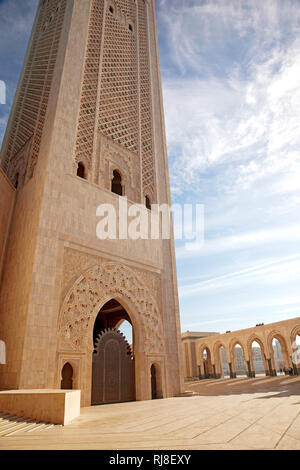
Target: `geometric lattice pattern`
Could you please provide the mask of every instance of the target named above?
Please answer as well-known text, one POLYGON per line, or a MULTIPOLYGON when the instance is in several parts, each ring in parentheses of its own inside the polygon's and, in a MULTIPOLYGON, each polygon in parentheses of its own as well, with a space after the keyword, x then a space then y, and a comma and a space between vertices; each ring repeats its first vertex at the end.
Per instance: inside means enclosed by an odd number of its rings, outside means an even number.
MULTIPOLYGON (((103 135, 116 144, 131 152, 135 167, 143 173, 136 181, 143 181, 143 194, 149 196, 152 203, 155 202, 155 165, 153 139, 153 123, 147 10, 150 6, 143 0, 91 0, 91 6, 80 100, 80 105, 75 148, 75 163, 81 162, 85 164, 89 177, 94 181, 98 181, 97 170, 103 171, 100 155, 94 155, 97 134, 103 135)), ((40 146, 63 24, 67 0, 41 0, 39 6, 28 55, 16 100, 13 119, 8 138, 4 145, 2 166, 12 181, 21 174, 22 180, 30 178, 33 174, 40 150, 40 146)), ((138 187, 133 189, 140 198, 140 182, 138 187)))
MULTIPOLYGON (((115 9, 112 13, 108 8, 106 11, 103 56, 103 61, 101 75, 99 129, 102 133, 126 148, 136 152, 138 151, 139 130, 138 125, 138 87, 137 64, 137 43, 133 19, 129 22, 121 22, 116 16, 115 9), (130 25, 133 30, 129 29, 130 25)), ((126 3, 131 3, 128 16, 132 18, 136 16, 136 7, 132 0, 126 3)))
POLYGON ((81 93, 81 97, 79 117, 77 133, 76 148, 76 163, 80 162, 84 162, 88 170, 91 168, 94 139, 95 124, 97 103, 97 97, 99 84, 99 71, 101 55, 101 45, 103 18, 104 0, 92 0, 91 11, 89 23, 88 35, 84 71, 81 93))
POLYGON ((21 162, 27 169, 27 179, 32 176, 38 157, 47 108, 59 43, 67 0, 44 0, 40 3, 29 53, 15 107, 15 113, 7 144, 3 151, 4 159, 2 165, 5 171, 12 181, 15 176, 14 174, 15 169, 14 158, 31 138, 32 140, 30 155, 24 155, 29 161, 21 162))
POLYGON ((153 144, 153 136, 151 96, 150 73, 148 38, 146 14, 146 4, 142 1, 138 1, 139 19, 139 60, 140 88, 140 111, 141 131, 142 175, 144 196, 150 196, 154 203, 155 183, 155 172, 153 144))
MULTIPOLYGON (((153 146, 153 125, 150 71, 149 42, 147 27, 147 4, 142 0, 92 0, 87 43, 76 144, 75 163, 83 162, 90 171, 99 168, 99 160, 93 162, 93 158, 100 159, 99 155, 95 155, 95 132, 106 137, 134 154, 141 161, 143 186, 143 193, 149 195, 153 203, 155 198, 155 164, 153 146)), ((98 175, 93 175, 92 179, 98 182, 98 175)))

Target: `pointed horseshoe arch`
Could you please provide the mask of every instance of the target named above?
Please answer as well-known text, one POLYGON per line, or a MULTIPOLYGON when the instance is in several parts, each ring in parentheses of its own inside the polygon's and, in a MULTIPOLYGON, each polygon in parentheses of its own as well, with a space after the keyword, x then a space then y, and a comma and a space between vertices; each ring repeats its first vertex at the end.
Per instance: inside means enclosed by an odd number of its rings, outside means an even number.
POLYGON ((267 346, 269 354, 271 359, 271 363, 273 368, 273 374, 276 375, 276 366, 274 356, 274 352, 273 348, 272 343, 274 339, 278 341, 280 345, 281 351, 283 358, 285 367, 288 368, 292 365, 291 362, 289 355, 288 344, 284 336, 280 331, 276 330, 272 330, 269 334, 267 340, 267 346))
POLYGON ((299 335, 300 337, 300 324, 299 324, 295 326, 292 330, 290 334, 290 341, 293 348, 293 344, 296 340, 297 335, 299 335))
POLYGON ((288 354, 288 347, 287 342, 285 338, 280 331, 276 330, 272 330, 269 334, 267 338, 267 346, 270 357, 273 353, 273 348, 272 343, 273 339, 276 339, 280 344, 281 349, 283 354, 288 354))
POLYGON ((244 341, 237 337, 236 337, 231 340, 229 345, 229 349, 228 353, 231 360, 232 362, 234 359, 234 350, 237 345, 238 345, 241 347, 245 362, 248 358, 247 354, 247 346, 245 347, 244 341))
POLYGON ((69 349, 79 351, 87 348, 93 349, 92 338, 92 333, 95 320, 102 306, 109 300, 114 298, 129 312, 136 335, 137 345, 142 346, 147 353, 160 353, 164 352, 163 339, 163 329, 161 316, 154 297, 149 290, 131 269, 123 265, 114 263, 105 263, 92 267, 79 277, 66 296, 61 309, 58 334, 59 340, 59 350, 69 349))
POLYGON ((77 357, 78 367, 75 371, 78 377, 78 386, 82 391, 82 406, 89 406, 91 402, 92 362, 92 354, 94 349, 93 338, 93 331, 96 319, 103 306, 112 299, 116 300, 126 311, 131 321, 134 333, 136 378, 136 399, 148 399, 148 382, 143 379, 146 368, 147 355, 154 354, 161 358, 165 356, 162 317, 151 289, 146 286, 138 272, 122 264, 110 262, 103 262, 88 269, 75 281, 65 297, 61 307, 58 324, 57 347, 59 358, 77 357))
MULTIPOLYGON (((264 341, 257 333, 253 333, 247 340, 247 352, 249 359, 250 368, 250 372, 252 377, 255 377, 257 371, 256 369, 253 350, 253 343, 255 342, 259 345, 260 349, 260 354, 262 362, 263 362, 265 374, 266 374, 268 369, 267 352, 265 346, 264 341)), ((257 372, 262 373, 262 371, 257 372)))
POLYGON ((223 366, 223 362, 221 354, 221 348, 223 348, 225 352, 225 357, 228 364, 228 356, 227 349, 225 345, 225 344, 220 341, 217 341, 214 346, 213 350, 215 367, 216 367, 216 373, 218 377, 220 377, 224 375, 223 366))
POLYGON ((249 358, 251 355, 252 346, 253 342, 257 342, 259 345, 260 346, 262 355, 264 355, 266 354, 264 342, 262 338, 260 338, 260 336, 256 334, 253 334, 248 338, 247 343, 247 348, 249 358))

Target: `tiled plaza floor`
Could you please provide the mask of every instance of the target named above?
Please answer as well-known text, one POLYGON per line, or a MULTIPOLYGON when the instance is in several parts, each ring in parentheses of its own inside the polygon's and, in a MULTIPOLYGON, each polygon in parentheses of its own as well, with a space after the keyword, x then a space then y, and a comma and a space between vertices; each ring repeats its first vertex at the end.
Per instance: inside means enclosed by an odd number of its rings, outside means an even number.
POLYGON ((0 449, 143 449, 293 449, 300 449, 300 377, 283 377, 274 378, 236 379, 209 380, 188 384, 187 389, 199 392, 199 396, 101 406, 82 409, 82 415, 66 427, 57 426, 42 428, 30 423, 27 428, 16 423, 15 431, 5 432, 10 427, 0 420, 0 449))

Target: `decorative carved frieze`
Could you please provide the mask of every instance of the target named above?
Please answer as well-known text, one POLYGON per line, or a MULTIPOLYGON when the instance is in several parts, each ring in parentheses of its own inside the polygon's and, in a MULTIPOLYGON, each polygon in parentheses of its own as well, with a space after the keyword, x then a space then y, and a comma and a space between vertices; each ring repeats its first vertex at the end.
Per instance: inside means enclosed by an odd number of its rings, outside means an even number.
POLYGON ((161 313, 156 299, 160 296, 157 281, 152 284, 145 281, 151 277, 151 273, 142 274, 137 270, 118 263, 104 261, 99 259, 98 264, 84 271, 81 267, 90 262, 89 255, 85 260, 83 254, 76 255, 68 260, 64 272, 69 272, 70 279, 81 264, 80 277, 75 281, 65 297, 61 309, 59 323, 59 346, 62 351, 67 349, 81 351, 92 346, 92 337, 93 325, 101 307, 111 298, 119 298, 133 306, 134 312, 127 312, 134 316, 134 327, 139 328, 144 341, 143 346, 146 353, 158 353, 163 352, 163 327, 161 313))

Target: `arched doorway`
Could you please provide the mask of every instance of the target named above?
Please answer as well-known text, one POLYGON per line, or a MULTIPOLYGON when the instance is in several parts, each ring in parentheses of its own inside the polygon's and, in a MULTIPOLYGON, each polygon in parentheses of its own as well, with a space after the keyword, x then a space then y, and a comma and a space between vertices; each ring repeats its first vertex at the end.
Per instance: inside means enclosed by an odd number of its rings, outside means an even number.
POLYGON ((229 366, 227 360, 226 350, 222 343, 218 342, 217 342, 214 347, 215 367, 216 378, 220 378, 229 377, 229 366))
POLYGON ((123 306, 117 300, 112 299, 102 307, 95 321, 93 333, 94 348, 92 370, 92 397, 91 401, 94 405, 98 404, 124 402, 135 400, 135 372, 134 349, 134 333, 129 315, 123 306), (122 324, 127 325, 126 327, 128 342, 125 336, 122 324), (122 333, 119 329, 123 329, 122 333))
POLYGON ((160 367, 158 364, 152 364, 151 367, 150 371, 151 379, 151 398, 154 399, 158 399, 163 398, 162 385, 162 379, 160 367))
POLYGON ((295 341, 292 345, 293 351, 292 358, 294 373, 298 375, 300 375, 300 338, 299 334, 297 334, 295 340, 295 341))
POLYGON ((268 361, 269 373, 271 376, 275 376, 279 373, 280 374, 288 372, 291 367, 292 362, 289 356, 286 342, 283 336, 277 331, 274 331, 269 334, 267 342, 268 348, 268 354, 269 356, 268 361))
POLYGON ((289 369, 289 365, 284 356, 285 356, 285 348, 282 342, 279 337, 274 337, 272 340, 272 353, 273 371, 273 375, 282 375, 284 374, 286 369, 289 369))
POLYGON ((151 393, 152 399, 157 399, 157 386, 156 369, 154 363, 151 367, 151 393))
POLYGON ((300 375, 300 327, 296 326, 293 330, 291 334, 291 339, 292 355, 291 357, 293 370, 295 375, 300 375))
POLYGON ((264 353, 264 351, 262 345, 260 342, 261 341, 253 340, 250 346, 250 350, 251 368, 254 376, 259 376, 266 375, 267 366, 265 362, 264 353))
POLYGON ((222 377, 225 378, 229 378, 230 376, 230 372, 229 363, 228 365, 226 350, 224 346, 222 346, 221 345, 219 355, 220 353, 220 358, 222 369, 222 377))
MULTIPOLYGON (((157 357, 160 363, 164 361, 166 353, 164 343, 163 323, 152 285, 149 281, 144 280, 134 268, 129 268, 125 264, 108 261, 103 261, 87 270, 79 276, 64 299, 61 308, 58 327, 58 349, 60 360, 66 357, 66 351, 77 351, 80 356, 78 367, 78 373, 76 365, 76 388, 82 389, 82 406, 90 406, 92 397, 93 349, 94 351, 93 333, 96 320, 104 305, 113 299, 119 302, 110 308, 125 311, 126 317, 132 325, 133 335, 132 346, 135 365, 135 388, 137 400, 146 400, 151 398, 149 357, 157 357)), ((163 392, 167 383, 165 377, 169 373, 163 363, 161 369, 163 381, 163 392)), ((110 312, 109 323, 111 327, 120 328, 117 324, 118 319, 112 318, 115 312, 110 312)), ((101 330, 106 327, 106 322, 102 319, 98 325, 101 330)), ((60 387, 60 379, 61 367, 57 372, 57 377, 60 387)), ((119 320, 124 319, 123 315, 118 314, 119 320)))
POLYGON ((205 346, 205 347, 201 348, 200 353, 200 359, 199 374, 201 379, 213 378, 213 370, 211 357, 211 353, 209 348, 205 346))
POLYGON ((72 390, 73 386, 73 368, 70 363, 66 363, 63 367, 61 375, 61 389, 66 390, 72 390))
POLYGON ((242 346, 238 343, 234 344, 233 353, 234 374, 235 377, 245 377, 247 376, 247 372, 244 354, 242 346))
POLYGON ((123 187, 121 174, 116 170, 114 170, 113 173, 113 177, 111 185, 111 191, 116 194, 120 196, 124 195, 123 194, 123 187))
POLYGON ((77 168, 77 176, 83 179, 87 179, 86 169, 84 164, 81 162, 79 162, 77 168))

